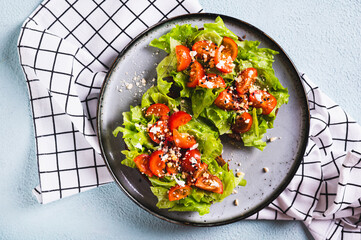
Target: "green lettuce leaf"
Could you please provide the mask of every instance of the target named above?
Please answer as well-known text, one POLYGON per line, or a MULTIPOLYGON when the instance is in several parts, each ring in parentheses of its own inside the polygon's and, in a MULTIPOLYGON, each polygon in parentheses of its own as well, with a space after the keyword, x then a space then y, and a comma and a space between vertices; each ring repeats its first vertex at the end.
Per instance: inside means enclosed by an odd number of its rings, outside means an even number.
POLYGON ((226 133, 231 133, 230 129, 231 125, 234 121, 236 114, 234 111, 226 111, 219 108, 214 105, 212 105, 204 109, 201 115, 202 117, 211 121, 218 130, 220 135, 222 135, 226 133))
POLYGON ((193 40, 194 36, 198 32, 198 28, 196 27, 192 27, 191 24, 186 24, 182 25, 177 25, 173 28, 172 28, 170 32, 164 35, 157 39, 152 40, 150 44, 150 46, 156 47, 165 51, 168 53, 172 52, 171 51, 171 38, 179 42, 183 45, 191 45, 191 41, 193 40))
POLYGON ((179 127, 179 131, 188 133, 192 135, 196 138, 198 144, 198 148, 202 154, 202 159, 214 159, 218 156, 222 154, 223 145, 221 143, 218 132, 210 127, 206 122, 199 118, 194 118, 185 125, 179 127))
POLYGON ((192 109, 194 117, 197 118, 203 111, 203 110, 212 105, 215 99, 216 99, 220 92, 225 90, 221 88, 217 89, 210 89, 197 87, 193 90, 191 98, 192 104, 192 109))
POLYGON ((187 75, 183 72, 178 72, 174 71, 171 73, 171 77, 172 75, 174 81, 179 88, 180 86, 180 97, 185 98, 189 98, 191 93, 191 89, 186 86, 188 85, 186 85, 189 80, 189 76, 187 75))
POLYGON ((160 91, 157 86, 153 86, 144 93, 142 98, 141 105, 142 108, 146 108, 155 103, 162 103, 168 105, 171 109, 175 108, 179 105, 180 99, 174 99, 168 96, 160 91))
MULTIPOLYGON (((266 142, 262 141, 262 139, 264 135, 269 127, 268 123, 261 116, 260 118, 261 114, 257 114, 257 109, 253 108, 253 110, 249 113, 251 114, 253 119, 253 123, 251 129, 241 135, 243 142, 245 146, 253 146, 261 150, 263 150, 266 146, 266 142)), ((258 109, 261 113, 262 109, 258 109)))
POLYGON ((199 31, 199 32, 196 36, 194 42, 196 42, 206 40, 211 41, 217 45, 218 47, 221 44, 223 39, 216 31, 212 30, 201 30, 203 31, 199 31))
POLYGON ((229 37, 235 40, 238 40, 238 36, 228 29, 225 25, 222 19, 218 16, 215 21, 215 23, 205 23, 204 26, 204 30, 207 31, 213 31, 215 32, 222 37, 227 36, 225 37, 229 37))

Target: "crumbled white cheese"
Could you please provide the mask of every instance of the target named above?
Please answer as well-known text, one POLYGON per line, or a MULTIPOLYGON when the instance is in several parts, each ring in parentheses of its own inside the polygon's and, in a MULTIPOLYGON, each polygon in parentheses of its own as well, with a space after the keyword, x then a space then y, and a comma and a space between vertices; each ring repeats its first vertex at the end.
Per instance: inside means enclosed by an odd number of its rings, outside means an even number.
POLYGON ((215 187, 219 187, 219 183, 218 182, 214 180, 210 180, 210 186, 215 187))
POLYGON ((271 137, 269 140, 269 142, 272 142, 277 140, 278 139, 280 138, 278 137, 271 137))
POLYGON ((142 145, 139 143, 138 142, 135 146, 135 148, 142 149, 142 145))
POLYGON ((126 84, 126 88, 129 90, 133 88, 133 84, 129 83, 131 84, 127 83, 126 84))
POLYGON ((164 154, 161 158, 162 161, 166 161, 168 159, 169 155, 168 154, 164 154))
POLYGON ((252 84, 250 88, 249 89, 250 94, 251 93, 257 90, 259 90, 259 86, 252 84))
POLYGON ((206 86, 208 87, 206 88, 214 88, 215 86, 215 84, 213 82, 207 81, 203 84, 206 86))
POLYGON ((172 175, 172 179, 176 181, 177 184, 183 187, 185 186, 185 181, 179 179, 174 175, 172 175))
POLYGON ((254 94, 255 97, 257 101, 262 102, 262 98, 261 94, 254 94))
POLYGON ((242 172, 237 172, 236 175, 238 177, 239 177, 246 175, 242 172))
POLYGON ((197 52, 195 51, 190 51, 190 55, 191 57, 195 57, 197 54, 197 52))
POLYGON ((225 61, 224 60, 220 60, 219 63, 216 64, 216 67, 220 69, 221 68, 225 66, 224 63, 225 65, 225 61))
POLYGON ((192 164, 196 164, 197 163, 197 159, 193 157, 192 158, 191 156, 190 161, 192 164))
POLYGON ((150 132, 154 134, 155 134, 161 131, 160 127, 155 126, 153 127, 148 131, 150 132))
POLYGON ((212 49, 209 53, 210 57, 215 57, 215 51, 213 50, 212 49))
POLYGON ((141 81, 142 85, 145 86, 146 84, 146 79, 144 77, 141 81))

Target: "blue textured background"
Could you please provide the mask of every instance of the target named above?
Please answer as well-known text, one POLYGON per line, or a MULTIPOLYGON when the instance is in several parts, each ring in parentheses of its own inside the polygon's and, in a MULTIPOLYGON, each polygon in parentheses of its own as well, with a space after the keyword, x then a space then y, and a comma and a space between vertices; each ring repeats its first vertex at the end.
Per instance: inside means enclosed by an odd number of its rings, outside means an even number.
MULTIPOLYGON (((39 0, 2 0, 0 4, 1 13, 0 22, 0 148, 0 239, 154 239, 201 239, 205 237, 212 239, 308 239, 310 236, 302 223, 294 221, 243 221, 220 227, 208 228, 185 227, 168 223, 150 215, 136 206, 114 183, 68 198, 46 205, 37 204, 30 191, 38 182, 32 124, 26 85, 18 61, 16 44, 21 24, 40 2, 39 0)), ((304 1, 233 1, 199 0, 206 12, 216 12, 237 17, 256 26, 266 32, 280 44, 293 60, 299 70, 306 72, 315 83, 357 120, 361 123, 361 113, 359 108, 361 81, 361 39, 360 35, 361 23, 361 2, 357 0, 330 1, 324 0, 314 1, 310 0, 304 1)))

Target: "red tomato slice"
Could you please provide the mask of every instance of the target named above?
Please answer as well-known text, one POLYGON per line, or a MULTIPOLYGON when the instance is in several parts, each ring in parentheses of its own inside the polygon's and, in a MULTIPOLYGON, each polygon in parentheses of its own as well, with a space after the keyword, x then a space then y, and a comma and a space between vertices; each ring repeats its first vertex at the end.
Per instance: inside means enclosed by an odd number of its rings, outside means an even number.
POLYGON ((197 53, 196 57, 198 58, 202 58, 204 61, 208 61, 215 56, 215 52, 217 48, 217 45, 211 41, 205 40, 201 41, 199 41, 195 43, 192 47, 192 51, 196 51, 197 53))
POLYGON ((251 92, 249 97, 249 101, 252 102, 253 106, 257 108, 262 108, 262 114, 266 115, 270 114, 277 104, 277 101, 275 97, 266 91, 259 90, 255 90, 257 91, 251 92))
POLYGON ((248 91, 251 86, 255 81, 258 74, 257 75, 257 70, 254 68, 247 68, 241 72, 235 80, 236 80, 236 84, 235 82, 237 92, 240 94, 244 94, 248 91))
POLYGON ((185 70, 190 64, 192 60, 191 56, 190 55, 190 51, 187 47, 182 45, 179 45, 175 47, 175 51, 177 59, 177 71, 179 72, 185 70))
POLYGON ((183 186, 178 185, 171 188, 170 189, 168 194, 169 200, 170 201, 174 201, 182 199, 186 197, 190 194, 192 189, 191 187, 187 185, 183 186))
POLYGON ((170 132, 168 126, 168 115, 164 115, 152 126, 148 129, 148 134, 151 139, 155 142, 159 144, 162 140, 163 141, 169 136, 170 132))
POLYGON ((181 161, 181 166, 184 171, 192 173, 199 167, 201 158, 201 154, 199 150, 197 149, 192 149, 194 150, 189 150, 185 153, 184 157, 181 161))
POLYGON ((233 132, 242 133, 244 133, 250 130, 253 123, 253 119, 251 115, 247 112, 244 112, 236 118, 234 125, 232 127, 233 132))
POLYGON ((228 51, 233 61, 235 60, 238 54, 238 46, 235 41, 231 38, 227 37, 223 37, 222 45, 225 47, 225 50, 222 51, 228 51))
POLYGON ((166 169, 169 174, 175 174, 179 172, 179 166, 178 162, 174 161, 169 161, 166 165, 166 169))
POLYGON ((168 115, 169 111, 170 111, 169 107, 164 104, 158 103, 156 104, 154 104, 149 107, 148 108, 145 115, 147 116, 156 115, 154 116, 159 117, 163 116, 168 115))
POLYGON ((205 74, 205 77, 200 80, 199 79, 198 85, 203 88, 225 88, 226 86, 226 84, 222 77, 216 74, 212 73, 205 74))
POLYGON ((160 178, 164 177, 164 169, 166 166, 166 162, 162 160, 162 158, 164 154, 162 150, 157 150, 151 154, 149 162, 149 168, 151 172, 155 175, 160 178))
POLYGON ((189 81, 187 84, 187 86, 193 88, 197 86, 200 79, 202 79, 204 76, 205 75, 203 67, 198 61, 194 61, 191 66, 191 68, 189 76, 189 81))
POLYGON ((221 180, 217 177, 213 175, 209 175, 208 177, 202 177, 198 178, 195 184, 195 186, 204 190, 213 192, 221 194, 223 193, 223 185, 221 180))
POLYGON ((219 95, 214 102, 215 105, 220 108, 226 110, 235 110, 248 109, 248 104, 247 99, 245 95, 241 95, 235 94, 231 89, 227 88, 219 94, 219 95))
POLYGON ((173 136, 174 142, 176 146, 185 149, 190 148, 197 143, 194 137, 187 133, 179 133, 175 128, 173 131, 173 136))
POLYGON ((208 169, 208 165, 205 163, 201 162, 199 166, 198 165, 198 169, 194 172, 193 177, 195 179, 197 179, 203 175, 208 169))
POLYGON ((153 173, 150 171, 149 166, 149 155, 145 154, 140 154, 142 155, 139 155, 133 160, 140 171, 141 172, 151 177, 153 176, 153 173))
POLYGON ((233 39, 227 37, 223 37, 222 45, 218 48, 217 49, 215 53, 214 63, 215 63, 217 69, 221 71, 221 72, 228 73, 232 72, 234 66, 233 62, 236 57, 237 57, 238 51, 238 47, 236 43, 235 43, 233 39))
POLYGON ((189 122, 192 118, 192 116, 187 113, 183 111, 179 111, 172 114, 169 119, 169 127, 171 131, 172 131, 180 126, 184 125, 189 122))

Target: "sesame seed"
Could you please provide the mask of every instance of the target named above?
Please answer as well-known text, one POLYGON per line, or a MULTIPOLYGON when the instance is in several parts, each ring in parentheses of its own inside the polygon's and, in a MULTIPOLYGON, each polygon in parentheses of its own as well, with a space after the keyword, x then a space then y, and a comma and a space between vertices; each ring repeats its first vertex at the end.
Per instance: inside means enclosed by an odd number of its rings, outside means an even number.
POLYGON ((269 168, 265 167, 264 166, 263 170, 265 173, 269 172, 269 168))
POLYGON ((234 201, 234 205, 237 206, 238 206, 239 202, 238 199, 235 199, 234 201))

